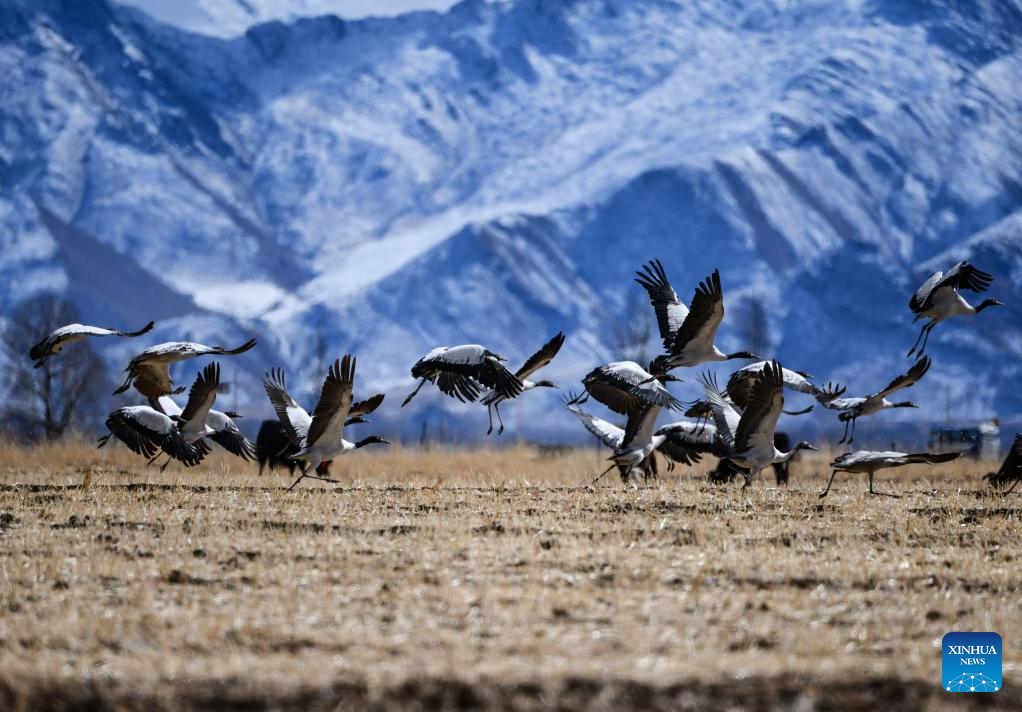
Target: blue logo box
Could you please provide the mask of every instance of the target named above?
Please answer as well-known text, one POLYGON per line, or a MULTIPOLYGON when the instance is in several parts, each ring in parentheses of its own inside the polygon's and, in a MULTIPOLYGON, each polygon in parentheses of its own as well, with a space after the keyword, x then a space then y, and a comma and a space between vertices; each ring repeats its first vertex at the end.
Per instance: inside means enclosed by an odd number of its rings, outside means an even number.
POLYGON ((999 634, 992 632, 952 632, 945 635, 942 641, 942 685, 947 692, 996 692, 1002 688, 1002 639, 999 634))

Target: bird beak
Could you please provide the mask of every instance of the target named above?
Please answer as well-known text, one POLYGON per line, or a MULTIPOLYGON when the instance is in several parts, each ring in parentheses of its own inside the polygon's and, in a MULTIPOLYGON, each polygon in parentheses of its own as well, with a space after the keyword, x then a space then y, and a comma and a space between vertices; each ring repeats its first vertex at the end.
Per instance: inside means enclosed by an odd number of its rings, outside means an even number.
POLYGON ((814 451, 819 451, 819 448, 816 447, 810 444, 806 446, 806 450, 807 449, 814 451))

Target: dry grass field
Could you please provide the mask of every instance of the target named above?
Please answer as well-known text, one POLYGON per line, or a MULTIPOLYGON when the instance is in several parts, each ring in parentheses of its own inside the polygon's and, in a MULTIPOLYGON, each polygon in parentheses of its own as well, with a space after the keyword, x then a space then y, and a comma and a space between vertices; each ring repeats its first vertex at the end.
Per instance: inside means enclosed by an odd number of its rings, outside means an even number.
POLYGON ((307 481, 288 494, 285 474, 259 477, 237 460, 216 457, 194 470, 146 468, 122 448, 108 452, 71 444, 35 450, 0 448, 0 708, 235 709, 867 709, 1022 708, 1022 497, 988 494, 978 477, 990 464, 963 463, 935 469, 905 468, 878 475, 878 489, 903 493, 900 499, 867 496, 864 476, 841 475, 827 500, 815 496, 830 474, 822 455, 797 462, 787 489, 762 478, 750 491, 707 484, 705 469, 681 469, 635 491, 610 478, 593 489, 585 485, 602 463, 594 450, 544 454, 528 448, 441 453, 391 447, 334 464, 342 486, 307 481), (940 638, 954 630, 997 630, 1005 641, 1005 688, 990 694, 945 693, 940 686, 940 638))

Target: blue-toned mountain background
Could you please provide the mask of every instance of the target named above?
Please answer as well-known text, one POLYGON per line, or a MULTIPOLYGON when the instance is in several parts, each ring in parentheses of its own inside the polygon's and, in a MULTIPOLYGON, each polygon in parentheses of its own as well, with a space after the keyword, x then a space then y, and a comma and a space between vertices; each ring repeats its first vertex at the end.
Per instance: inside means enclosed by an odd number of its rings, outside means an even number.
MULTIPOLYGON (((719 341, 726 351, 746 348, 740 317, 758 302, 767 316, 768 351, 793 368, 849 384, 851 396, 877 390, 912 363, 904 354, 917 335, 906 302, 930 272, 966 258, 996 277, 990 292, 1009 306, 940 325, 929 342, 934 368, 907 396, 924 407, 879 415, 859 427, 862 440, 884 442, 887 425, 918 441, 932 422, 1001 418, 1006 434, 1022 420, 1022 3, 1014 1, 785 0, 715 3, 636 0, 461 2, 448 9, 353 21, 325 15, 259 24, 232 38, 194 34, 104 0, 0 0, 0 317, 32 294, 53 289, 71 297, 87 322, 136 328, 152 318, 159 323, 145 343, 186 338, 232 346, 256 334, 260 346, 225 365, 236 407, 254 416, 271 414, 258 380, 265 366, 283 365, 306 401, 319 386, 321 355, 358 354, 358 392, 390 394, 375 422, 414 438, 425 420, 470 438, 483 437, 486 412, 426 392, 401 411, 411 364, 434 345, 481 342, 519 363, 560 329, 569 339, 546 375, 571 388, 593 366, 622 356, 620 320, 653 319, 631 274, 650 257, 660 257, 683 300, 712 269, 720 268, 728 311, 719 341)), ((549 391, 504 407, 509 436, 553 440, 585 437, 549 391)), ((839 433, 833 412, 785 422, 784 428, 806 436, 839 433)), ((96 345, 117 371, 142 344, 126 340, 96 345)), ((676 392, 687 401, 700 395, 691 371, 676 392)), ((190 382, 198 364, 190 361, 172 371, 178 383, 190 382)))

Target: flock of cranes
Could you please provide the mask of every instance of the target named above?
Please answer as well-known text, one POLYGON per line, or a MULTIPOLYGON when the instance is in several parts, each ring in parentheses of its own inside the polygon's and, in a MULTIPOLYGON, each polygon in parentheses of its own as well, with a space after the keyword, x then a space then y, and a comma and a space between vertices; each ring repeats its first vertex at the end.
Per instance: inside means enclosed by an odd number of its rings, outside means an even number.
MULTIPOLYGON (((688 306, 680 300, 659 260, 652 260, 636 273, 636 281, 648 293, 665 351, 645 367, 630 360, 599 365, 582 379, 583 393, 566 395, 564 406, 612 452, 609 466, 592 484, 617 467, 623 482, 635 484, 637 475, 656 473, 656 451, 666 457, 669 465, 697 463, 705 453, 717 456, 739 470, 748 488, 763 468, 790 460, 800 451, 817 449, 805 440, 784 451, 775 447, 775 430, 780 414, 801 415, 814 409, 785 410, 784 389, 810 395, 824 408, 836 410, 846 429, 840 443, 853 443, 857 419, 889 409, 916 405, 888 400, 896 392, 914 385, 927 373, 932 361, 922 353, 935 326, 952 316, 971 316, 1002 302, 989 298, 973 308, 961 295, 962 290, 985 292, 993 277, 965 262, 931 276, 912 297, 909 305, 917 320, 928 319, 908 355, 917 355, 915 363, 881 390, 863 397, 845 397, 845 388, 831 382, 822 387, 813 384, 809 375, 746 351, 723 353, 714 342, 725 313, 720 274, 716 270, 698 285, 688 306), (670 371, 735 359, 755 361, 733 372, 723 389, 710 372, 697 375, 706 398, 686 405, 670 392, 668 384, 683 380, 670 371), (624 428, 582 410, 590 398, 625 418, 624 428), (663 410, 683 412, 686 418, 657 428, 656 422, 663 410)), ((98 441, 101 448, 112 436, 152 462, 163 454, 188 466, 196 465, 211 451, 210 440, 245 460, 255 459, 255 448, 233 422, 241 415, 212 408, 221 388, 219 363, 211 362, 197 375, 183 408, 172 397, 185 391, 170 379, 170 364, 201 356, 235 356, 253 348, 254 338, 234 349, 188 342, 169 342, 146 348, 128 363, 125 381, 115 394, 134 389, 146 398, 146 404, 118 408, 105 421, 110 432, 98 441)), ((356 358, 348 354, 331 365, 311 415, 288 393, 283 368, 266 372, 262 384, 281 424, 291 458, 304 464, 292 488, 307 477, 329 481, 320 466, 364 446, 389 442, 376 434, 353 442, 344 438, 344 427, 364 422, 385 400, 382 392, 359 402, 354 399, 356 358)), ((479 344, 435 348, 412 365, 411 376, 420 381, 401 405, 406 405, 430 382, 448 397, 487 406, 490 435, 496 414, 499 434, 505 429, 499 406, 535 388, 558 388, 552 381, 531 378, 556 357, 566 338, 559 332, 512 373, 503 356, 479 344)), ((875 471, 915 463, 935 464, 953 459, 958 453, 944 454, 856 451, 839 455, 832 463, 831 481, 820 496, 826 496, 838 472, 867 473, 871 495, 875 471)), ((32 348, 29 355, 39 367, 69 344, 94 336, 138 337, 153 329, 153 322, 132 333, 71 323, 54 331, 32 348)), ((1022 436, 1000 470, 989 477, 994 484, 1015 486, 1022 475, 1022 436)))

